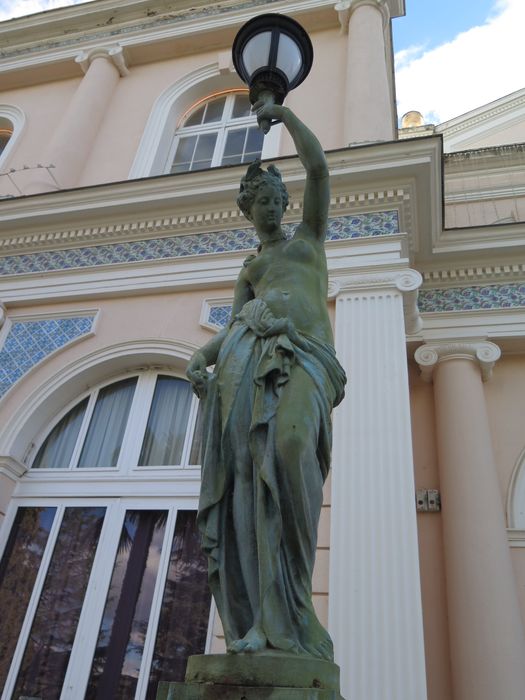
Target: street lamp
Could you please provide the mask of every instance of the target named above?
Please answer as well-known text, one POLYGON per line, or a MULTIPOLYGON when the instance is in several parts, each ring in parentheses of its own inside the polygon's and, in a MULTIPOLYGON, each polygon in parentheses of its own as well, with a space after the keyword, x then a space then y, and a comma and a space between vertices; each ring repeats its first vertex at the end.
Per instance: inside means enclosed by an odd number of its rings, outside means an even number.
MULTIPOLYGON (((249 87, 249 101, 253 104, 260 100, 270 101, 281 105, 289 91, 302 83, 309 73, 313 60, 313 49, 309 36, 299 23, 287 16, 273 13, 269 13, 252 18, 240 29, 234 41, 232 49, 234 66, 239 76, 249 87)), ((263 120, 260 125, 265 134, 271 127, 269 120, 263 120)))

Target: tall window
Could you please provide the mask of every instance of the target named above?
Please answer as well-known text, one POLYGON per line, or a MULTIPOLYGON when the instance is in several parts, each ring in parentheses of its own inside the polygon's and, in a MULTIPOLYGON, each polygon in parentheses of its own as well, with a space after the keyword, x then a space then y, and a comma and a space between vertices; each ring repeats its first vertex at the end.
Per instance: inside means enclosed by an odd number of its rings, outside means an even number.
POLYGON ((35 443, 32 466, 15 495, 0 540, 0 618, 4 622, 0 650, 0 697, 39 697, 47 700, 106 699, 154 700, 159 680, 183 680, 188 655, 205 652, 209 623, 211 600, 207 585, 207 564, 202 554, 196 523, 197 487, 188 487, 198 470, 199 440, 194 436, 198 410, 189 383, 168 371, 149 370, 123 376, 93 389, 64 410, 35 443))
POLYGON ((168 160, 171 173, 199 170, 221 165, 236 164, 250 162, 261 155, 264 135, 258 127, 255 117, 252 113, 247 91, 230 91, 201 101, 184 115, 176 132, 168 160))

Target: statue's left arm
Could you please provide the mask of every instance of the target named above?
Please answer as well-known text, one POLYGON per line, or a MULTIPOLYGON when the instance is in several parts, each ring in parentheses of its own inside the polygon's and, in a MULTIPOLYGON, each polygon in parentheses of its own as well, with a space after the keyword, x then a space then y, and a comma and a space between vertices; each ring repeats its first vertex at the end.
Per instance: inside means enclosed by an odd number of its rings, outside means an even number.
POLYGON ((299 157, 306 171, 306 180, 303 205, 303 225, 298 228, 296 235, 300 237, 312 237, 323 242, 326 235, 329 203, 330 201, 329 172, 324 152, 317 138, 313 133, 289 108, 277 105, 265 103, 261 101, 253 105, 259 121, 264 118, 281 120, 292 137, 299 157))

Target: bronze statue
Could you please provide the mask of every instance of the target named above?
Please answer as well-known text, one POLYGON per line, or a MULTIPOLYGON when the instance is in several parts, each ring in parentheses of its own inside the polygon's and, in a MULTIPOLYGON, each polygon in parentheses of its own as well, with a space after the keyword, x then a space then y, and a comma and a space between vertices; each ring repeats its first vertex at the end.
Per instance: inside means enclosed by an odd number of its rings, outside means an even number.
POLYGON ((192 356, 187 373, 197 393, 204 401, 202 484, 198 521, 209 564, 209 582, 222 621, 229 652, 285 652, 333 660, 332 640, 317 618, 311 600, 311 584, 322 499, 322 487, 329 470, 331 442, 331 409, 343 399, 346 377, 335 356, 331 326, 326 308, 327 266, 324 248, 329 200, 329 180, 327 164, 321 146, 310 130, 286 107, 260 102, 253 105, 259 121, 280 118, 291 135, 306 173, 303 218, 291 239, 285 238, 280 223, 289 198, 275 166, 263 171, 258 160, 250 166, 241 183, 238 205, 255 227, 260 243, 257 253, 246 258, 237 280, 230 324, 192 356), (205 369, 215 363, 213 375, 205 369))

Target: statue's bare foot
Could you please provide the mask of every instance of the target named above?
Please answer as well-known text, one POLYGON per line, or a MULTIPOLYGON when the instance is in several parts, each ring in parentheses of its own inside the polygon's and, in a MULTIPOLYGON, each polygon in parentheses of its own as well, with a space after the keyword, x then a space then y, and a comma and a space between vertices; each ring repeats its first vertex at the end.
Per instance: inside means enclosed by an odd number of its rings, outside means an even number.
POLYGON ((267 645, 267 639, 260 627, 254 625, 243 638, 235 641, 229 646, 228 651, 232 653, 253 653, 263 650, 267 645))

